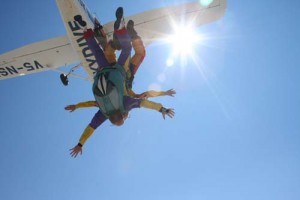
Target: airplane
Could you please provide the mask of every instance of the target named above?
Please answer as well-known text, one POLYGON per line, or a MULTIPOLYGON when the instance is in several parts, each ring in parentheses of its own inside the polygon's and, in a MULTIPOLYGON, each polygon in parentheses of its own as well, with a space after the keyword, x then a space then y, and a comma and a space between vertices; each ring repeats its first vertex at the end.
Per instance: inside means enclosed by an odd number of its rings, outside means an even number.
MULTIPOLYGON (((48 70, 52 70, 60 72, 60 78, 64 85, 68 85, 68 75, 86 80, 92 81, 94 74, 98 67, 95 59, 83 37, 83 31, 79 24, 74 20, 74 16, 81 15, 86 22, 88 28, 93 28, 95 20, 99 21, 89 10, 83 0, 56 0, 57 5, 64 23, 67 33, 65 36, 57 37, 24 46, 0 55, 0 80, 11 78, 34 73, 41 72, 48 70), (87 77, 83 77, 76 74, 73 71, 82 66, 87 74, 87 77), (57 68, 65 66, 73 66, 67 74, 57 68)), ((208 5, 203 5, 197 1, 170 6, 156 9, 125 17, 125 21, 132 20, 135 22, 135 28, 143 40, 146 46, 172 33, 172 20, 176 22, 184 21, 184 23, 192 24, 195 29, 204 24, 218 20, 224 15, 227 2, 226 0, 210 0, 208 5)), ((109 40, 113 35, 113 29, 114 20, 103 25, 104 30, 109 40)))

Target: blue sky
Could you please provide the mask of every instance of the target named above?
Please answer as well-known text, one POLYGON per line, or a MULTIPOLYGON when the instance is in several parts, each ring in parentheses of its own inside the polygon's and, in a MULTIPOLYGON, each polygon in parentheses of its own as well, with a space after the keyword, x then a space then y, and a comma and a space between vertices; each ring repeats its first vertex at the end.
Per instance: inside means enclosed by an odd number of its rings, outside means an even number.
MULTIPOLYGON (((92 99, 91 83, 72 78, 70 86, 66 87, 61 84, 57 73, 50 71, 0 81, 0 118, 1 135, 0 168, 0 195, 5 200, 34 199, 51 199, 156 200, 170 199, 175 200, 215 200, 219 199, 238 200, 285 200, 297 200, 300 196, 300 92, 299 69, 300 63, 299 50, 300 36, 298 1, 281 2, 267 1, 233 1, 229 0, 225 16, 219 21, 201 27, 196 31, 210 38, 194 49, 196 60, 189 59, 183 64, 178 59, 172 67, 167 67, 166 62, 172 50, 170 45, 153 44, 147 47, 147 55, 136 77, 134 87, 137 92, 145 91, 153 83, 160 84, 162 89, 174 88, 177 92, 176 97, 160 97, 152 100, 162 103, 166 107, 175 108, 176 118, 163 120, 159 113, 143 109, 137 109, 131 112, 130 117, 122 127, 114 127, 107 122, 97 130, 84 147, 83 155, 74 159, 69 156, 69 151, 77 142, 82 132, 98 109, 81 109, 69 114, 63 109, 66 105, 92 99), (165 75, 164 81, 160 80, 161 75, 165 75)), ((66 34, 55 0, 31 1, 12 0, 3 2, 0 7, 1 35, 0 54, 31 43, 66 34)), ((129 1, 105 1, 85 0, 87 4, 102 22, 114 20, 114 11, 119 6, 124 6, 126 16, 177 2, 173 0, 164 1, 156 0, 139 2, 129 1)))

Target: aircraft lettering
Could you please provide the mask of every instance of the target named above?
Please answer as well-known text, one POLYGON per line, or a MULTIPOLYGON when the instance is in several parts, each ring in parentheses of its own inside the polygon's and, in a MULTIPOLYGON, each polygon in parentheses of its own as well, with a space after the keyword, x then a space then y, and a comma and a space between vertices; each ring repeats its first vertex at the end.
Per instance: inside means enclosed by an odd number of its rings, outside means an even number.
POLYGON ((3 76, 7 76, 11 74, 11 75, 16 74, 18 74, 19 73, 17 69, 13 66, 9 66, 11 67, 0 68, 0 75, 3 76))
POLYGON ((86 12, 91 21, 94 22, 94 17, 93 16, 88 9, 85 4, 84 4, 82 0, 78 0, 78 1, 83 8, 86 12))
MULTIPOLYGON (((38 62, 35 59, 33 63, 27 62, 23 63, 23 67, 8 66, 0 68, 0 76, 5 76, 18 74, 20 73, 20 71, 25 69, 27 72, 37 70, 45 67, 38 62)), ((21 72, 22 73, 24 73, 25 72, 21 72)))
POLYGON ((44 68, 44 66, 42 66, 39 62, 35 61, 34 62, 36 69, 44 68))
POLYGON ((79 43, 79 45, 80 47, 87 46, 87 42, 82 42, 84 43, 79 43))
POLYGON ((44 66, 42 66, 39 62, 35 60, 34 63, 34 67, 32 64, 27 62, 22 65, 28 70, 26 71, 32 71, 37 69, 44 68, 44 66))
POLYGON ((83 46, 87 46, 87 43, 83 36, 83 33, 79 34, 77 33, 73 34, 76 36, 80 36, 81 37, 77 39, 77 43, 80 44, 78 45, 82 47, 83 46))
POLYGON ((3 76, 7 76, 8 74, 8 72, 4 70, 6 69, 4 68, 0 68, 0 75, 3 76))
POLYGON ((33 71, 34 69, 34 67, 29 63, 27 62, 22 65, 28 70, 26 71, 33 71))
POLYGON ((92 56, 93 56, 93 55, 89 48, 88 47, 84 47, 86 48, 83 48, 82 52, 83 54, 86 58, 92 56), (89 51, 89 52, 88 53, 88 51, 89 51))
POLYGON ((18 73, 17 69, 13 66, 9 67, 6 67, 6 70, 11 74, 15 74, 13 73, 17 74, 18 73))
POLYGON ((94 60, 89 59, 85 59, 89 62, 89 67, 93 70, 97 70, 94 68, 91 67, 96 63, 96 60, 92 59, 94 60))
POLYGON ((88 47, 86 40, 84 39, 82 30, 78 24, 74 21, 69 21, 68 24, 73 34, 77 39, 76 40, 77 45, 79 46, 82 51, 82 54, 87 62, 88 62, 90 69, 95 70, 92 66, 96 63, 94 56, 88 47))
POLYGON ((76 31, 81 30, 81 29, 77 23, 75 21, 73 25, 70 21, 68 23, 70 28, 73 33, 74 37, 75 36, 74 31, 76 31))

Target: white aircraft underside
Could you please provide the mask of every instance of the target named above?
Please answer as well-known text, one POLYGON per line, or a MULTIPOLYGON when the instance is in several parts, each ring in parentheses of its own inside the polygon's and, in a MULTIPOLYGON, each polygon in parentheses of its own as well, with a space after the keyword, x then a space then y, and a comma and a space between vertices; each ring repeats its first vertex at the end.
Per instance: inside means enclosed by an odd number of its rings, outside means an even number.
MULTIPOLYGON (((97 68, 97 64, 83 37, 83 33, 82 29, 78 23, 74 21, 74 15, 82 15, 87 24, 88 28, 93 28, 93 24, 94 18, 91 14, 82 0, 56 0, 59 9, 67 32, 67 36, 62 36, 31 44, 14 50, 4 54, 0 55, 0 80, 40 72, 51 69, 56 70, 60 67, 72 64, 76 65, 80 64, 84 68, 88 75, 86 80, 92 80, 94 72, 97 68)), ((183 22, 186 24, 192 24, 195 28, 207 23, 217 20, 224 15, 226 7, 226 0, 214 0, 209 6, 205 7, 201 6, 198 1, 171 6, 152 10, 131 16, 125 17, 126 22, 131 18, 135 23, 135 28, 145 43, 147 45, 173 32, 172 21, 179 22, 183 22)), ((114 20, 103 25, 106 34, 108 38, 112 38, 114 20)))

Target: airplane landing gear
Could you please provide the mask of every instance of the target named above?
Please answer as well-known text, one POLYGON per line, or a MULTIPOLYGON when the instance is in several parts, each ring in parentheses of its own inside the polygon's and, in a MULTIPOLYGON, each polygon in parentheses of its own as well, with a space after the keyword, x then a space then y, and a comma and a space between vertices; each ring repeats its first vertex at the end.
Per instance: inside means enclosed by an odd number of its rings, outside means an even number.
POLYGON ((60 78, 63 84, 63 85, 67 86, 69 82, 68 80, 68 76, 62 73, 61 75, 60 73, 60 78))
POLYGON ((63 83, 63 85, 67 86, 69 82, 68 77, 71 73, 72 73, 78 68, 81 66, 81 63, 72 68, 71 69, 67 75, 63 73, 60 74, 60 78, 62 83, 63 83))

